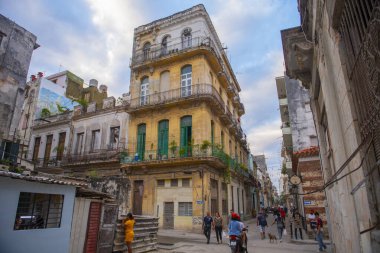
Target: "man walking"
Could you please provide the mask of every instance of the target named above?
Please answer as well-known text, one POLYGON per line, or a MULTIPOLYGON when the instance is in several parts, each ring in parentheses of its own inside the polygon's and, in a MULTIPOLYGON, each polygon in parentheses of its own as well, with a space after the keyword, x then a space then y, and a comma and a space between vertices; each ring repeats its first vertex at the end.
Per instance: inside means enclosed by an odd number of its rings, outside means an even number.
POLYGON ((207 215, 204 217, 202 227, 204 234, 205 235, 207 240, 207 244, 209 244, 210 241, 211 229, 213 223, 213 219, 210 215, 210 212, 207 212, 207 215))
POLYGON ((317 225, 316 232, 316 238, 318 242, 319 248, 319 252, 326 250, 327 246, 324 244, 323 239, 323 223, 320 217, 318 212, 315 212, 315 216, 317 225))
POLYGON ((265 213, 263 209, 262 208, 258 215, 257 220, 257 225, 259 228, 260 232, 260 236, 261 240, 265 239, 265 227, 267 227, 267 221, 265 215, 265 213))

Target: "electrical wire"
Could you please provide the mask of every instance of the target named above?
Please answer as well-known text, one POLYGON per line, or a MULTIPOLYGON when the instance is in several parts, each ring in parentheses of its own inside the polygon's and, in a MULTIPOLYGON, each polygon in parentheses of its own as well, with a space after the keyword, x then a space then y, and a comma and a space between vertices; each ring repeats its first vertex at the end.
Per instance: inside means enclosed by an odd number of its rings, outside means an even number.
MULTIPOLYGON (((359 165, 354 169, 338 178, 334 179, 333 178, 337 176, 346 166, 348 163, 347 161, 349 161, 352 159, 349 159, 343 164, 345 166, 340 168, 340 172, 338 173, 339 169, 334 175, 328 182, 323 185, 320 189, 305 193, 297 193, 297 195, 308 195, 323 191, 328 187, 333 184, 350 175, 355 172, 361 168, 367 155, 370 148, 373 142, 373 138, 372 138, 366 149, 365 153, 362 158, 359 165)), ((357 153, 356 150, 351 156, 357 153)), ((356 149, 359 150, 360 150, 360 148, 356 149)), ((358 146, 361 147, 362 145, 358 146)))

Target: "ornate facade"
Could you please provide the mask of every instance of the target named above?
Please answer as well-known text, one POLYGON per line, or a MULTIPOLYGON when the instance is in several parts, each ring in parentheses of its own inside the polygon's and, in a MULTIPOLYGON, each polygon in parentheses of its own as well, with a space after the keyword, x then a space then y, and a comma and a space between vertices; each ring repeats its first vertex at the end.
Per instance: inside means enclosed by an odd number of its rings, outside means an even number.
POLYGON ((130 91, 131 97, 129 111, 130 117, 128 149, 129 155, 123 159, 124 167, 132 182, 132 192, 131 205, 135 214, 154 215, 160 217, 160 225, 167 228, 198 229, 207 210, 213 213, 218 211, 225 216, 231 208, 245 216, 251 213, 250 187, 254 178, 247 173, 249 151, 246 139, 240 125, 240 118, 244 113, 244 107, 239 98, 240 87, 209 17, 203 5, 198 5, 189 9, 139 27, 135 29, 131 73, 130 91))

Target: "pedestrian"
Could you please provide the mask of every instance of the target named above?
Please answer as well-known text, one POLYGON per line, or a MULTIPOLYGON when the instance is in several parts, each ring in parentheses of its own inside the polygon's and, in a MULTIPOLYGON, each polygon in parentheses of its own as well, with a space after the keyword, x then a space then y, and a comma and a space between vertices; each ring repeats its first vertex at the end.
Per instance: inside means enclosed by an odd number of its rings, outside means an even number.
POLYGON ((135 221, 133 216, 132 213, 128 213, 127 216, 127 217, 124 223, 125 233, 125 242, 128 248, 128 253, 132 253, 132 242, 134 238, 134 227, 135 221))
POLYGON ((322 220, 319 216, 319 213, 317 212, 315 212, 315 219, 317 224, 316 233, 316 238, 318 242, 319 248, 319 252, 326 250, 327 246, 324 244, 323 239, 323 224, 322 220))
POLYGON ((221 217, 219 212, 216 212, 214 219, 214 227, 216 234, 217 242, 219 245, 219 242, 222 243, 222 238, 223 222, 223 218, 221 217))
POLYGON ((231 221, 232 214, 234 213, 233 209, 231 209, 229 214, 227 218, 228 218, 227 223, 229 225, 231 221))
POLYGON ((207 240, 207 244, 209 244, 210 240, 211 230, 213 222, 213 218, 210 216, 210 212, 207 212, 207 215, 204 217, 202 227, 204 234, 205 235, 207 240))
POLYGON ((281 207, 280 206, 279 211, 280 215, 283 220, 284 223, 285 221, 286 214, 283 208, 281 207))
POLYGON ((296 212, 293 220, 294 220, 295 239, 297 240, 298 239, 297 236, 297 228, 299 231, 301 240, 303 240, 302 229, 302 220, 300 215, 299 212, 296 212))
POLYGON ((316 241, 316 231, 317 225, 316 218, 314 213, 314 209, 313 211, 312 209, 308 215, 308 221, 310 225, 311 231, 313 231, 313 236, 316 241))
POLYGON ((278 233, 279 241, 282 242, 282 237, 285 226, 284 221, 283 223, 283 219, 282 219, 280 214, 278 214, 272 224, 272 226, 275 222, 277 225, 277 229, 278 233))
POLYGON ((267 223, 266 216, 264 210, 265 209, 261 209, 258 215, 257 220, 257 226, 259 227, 260 233, 260 237, 262 240, 265 239, 265 227, 267 227, 267 223))

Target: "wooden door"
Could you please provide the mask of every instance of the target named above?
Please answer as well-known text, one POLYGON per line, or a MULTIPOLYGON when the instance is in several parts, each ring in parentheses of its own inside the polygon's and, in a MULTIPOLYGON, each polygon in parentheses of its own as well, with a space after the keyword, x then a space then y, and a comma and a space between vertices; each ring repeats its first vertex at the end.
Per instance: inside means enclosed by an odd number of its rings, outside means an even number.
POLYGON ((48 135, 47 137, 45 151, 44 158, 44 162, 46 162, 50 160, 51 146, 52 148, 53 135, 48 135))
POLYGON ((95 253, 97 252, 97 248, 99 229, 100 225, 101 209, 101 203, 97 202, 91 202, 90 206, 88 219, 87 228, 86 240, 84 248, 84 253, 95 253))
POLYGON ((64 145, 65 145, 66 132, 61 132, 63 133, 59 133, 59 139, 57 149, 57 160, 62 160, 62 158, 65 147, 64 145))
POLYGON ((164 156, 168 157, 168 138, 169 126, 169 122, 168 120, 164 120, 159 122, 158 137, 158 153, 160 157, 164 156))
POLYGON ((174 202, 164 202, 164 206, 163 221, 163 228, 168 229, 174 229, 174 202))
POLYGON ((141 161, 144 160, 145 149, 146 131, 146 125, 144 124, 142 124, 138 126, 137 146, 138 159, 141 161))
POLYGON ((38 158, 39 149, 40 147, 41 137, 36 137, 35 140, 33 152, 33 161, 36 161, 38 158))
POLYGON ((144 187, 143 180, 136 180, 138 181, 134 181, 133 194, 133 214, 138 215, 142 215, 142 204, 144 191, 144 187))

